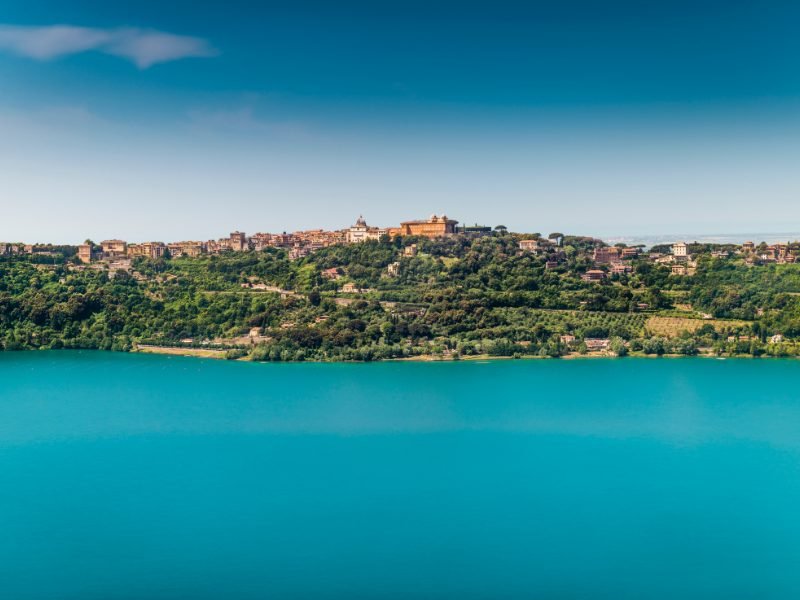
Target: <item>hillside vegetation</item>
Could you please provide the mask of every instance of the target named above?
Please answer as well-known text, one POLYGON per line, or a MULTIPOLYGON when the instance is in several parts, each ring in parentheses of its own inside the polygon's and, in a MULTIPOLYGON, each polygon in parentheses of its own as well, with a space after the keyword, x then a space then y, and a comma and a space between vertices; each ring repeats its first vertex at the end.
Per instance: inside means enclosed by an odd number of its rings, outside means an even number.
POLYGON ((112 272, 104 265, 81 266, 68 249, 48 259, 20 256, 0 258, 0 346, 6 350, 44 348, 93 348, 129 351, 141 345, 227 350, 228 357, 247 356, 255 360, 369 360, 423 356, 467 357, 473 355, 554 357, 589 351, 585 340, 607 339, 610 353, 796 355, 800 328, 800 264, 749 266, 739 259, 719 260, 700 253, 693 276, 673 276, 669 268, 644 259, 632 260, 633 274, 614 275, 599 283, 582 281, 581 275, 593 266, 590 255, 595 239, 565 236, 554 257, 518 251, 519 236, 503 232, 483 237, 456 236, 439 240, 400 238, 328 247, 293 262, 283 250, 232 252, 195 258, 135 259, 131 269, 112 272), (360 292, 346 293, 340 290, 349 282, 360 292), (403 250, 416 243, 416 255, 403 250), (335 268, 337 280, 324 275, 335 268), (395 275, 390 277, 389 266, 395 263, 395 275))

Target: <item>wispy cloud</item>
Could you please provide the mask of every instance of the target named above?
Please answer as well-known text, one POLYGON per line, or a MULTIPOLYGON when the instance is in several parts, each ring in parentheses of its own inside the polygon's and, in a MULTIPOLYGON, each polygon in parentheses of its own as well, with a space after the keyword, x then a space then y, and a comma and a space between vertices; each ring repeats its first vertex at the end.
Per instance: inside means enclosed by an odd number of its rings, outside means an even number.
POLYGON ((91 28, 68 25, 36 26, 21 26, 0 24, 0 50, 6 50, 22 56, 38 60, 48 60, 62 56, 91 51, 96 51, 128 59, 141 69, 146 69, 156 64, 191 57, 207 57, 217 55, 218 51, 205 39, 173 34, 154 30, 134 28, 115 28, 111 29, 91 28))
POLYGON ((296 139, 305 139, 316 138, 320 136, 319 132, 313 131, 308 123, 294 120, 269 120, 258 116, 252 106, 244 106, 236 108, 198 109, 190 110, 187 114, 190 126, 199 131, 223 131, 248 135, 278 137, 296 139))

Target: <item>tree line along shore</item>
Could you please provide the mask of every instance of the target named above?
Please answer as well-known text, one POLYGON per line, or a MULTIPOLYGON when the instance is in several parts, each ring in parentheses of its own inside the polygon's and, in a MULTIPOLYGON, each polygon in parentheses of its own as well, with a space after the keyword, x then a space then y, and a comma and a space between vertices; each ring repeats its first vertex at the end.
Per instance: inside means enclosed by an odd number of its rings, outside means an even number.
POLYGON ((652 248, 648 254, 619 246, 613 251, 594 238, 558 234, 552 241, 502 230, 486 235, 460 235, 434 239, 408 236, 333 245, 293 260, 286 250, 276 248, 190 257, 135 258, 125 270, 107 264, 81 265, 72 246, 51 247, 46 254, 0 256, 0 347, 5 350, 69 348, 164 352, 264 361, 362 361, 423 358, 619 356, 629 355, 800 356, 800 264, 762 262, 718 244, 688 244, 691 268, 675 269, 675 262, 652 258, 669 255, 669 248, 652 248), (612 254, 626 258, 609 265, 597 259, 612 254))

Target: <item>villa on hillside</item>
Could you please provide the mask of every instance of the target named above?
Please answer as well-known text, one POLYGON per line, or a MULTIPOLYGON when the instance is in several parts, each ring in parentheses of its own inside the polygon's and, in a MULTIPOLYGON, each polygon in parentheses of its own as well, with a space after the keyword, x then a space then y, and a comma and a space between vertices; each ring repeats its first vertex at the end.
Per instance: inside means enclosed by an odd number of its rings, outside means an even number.
POLYGON ((604 271, 596 269, 586 271, 581 277, 582 280, 588 282, 599 282, 605 280, 606 274, 604 271))

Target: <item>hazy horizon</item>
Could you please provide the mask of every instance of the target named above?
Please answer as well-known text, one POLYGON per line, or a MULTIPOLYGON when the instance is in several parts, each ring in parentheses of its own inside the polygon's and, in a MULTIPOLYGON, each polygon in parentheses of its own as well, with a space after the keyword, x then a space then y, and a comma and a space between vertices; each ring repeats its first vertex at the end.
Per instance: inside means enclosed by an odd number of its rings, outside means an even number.
POLYGON ((255 232, 347 227, 362 213, 369 223, 383 226, 442 212, 467 224, 505 225, 516 231, 564 231, 603 237, 668 235, 680 231, 799 231, 800 78, 796 77, 800 40, 793 30, 800 17, 800 5, 788 2, 567 3, 369 2, 228 3, 216 6, 194 2, 95 3, 88 0, 7 2, 0 20, 0 240, 75 243, 86 238, 161 239, 210 239, 237 229, 255 232))

